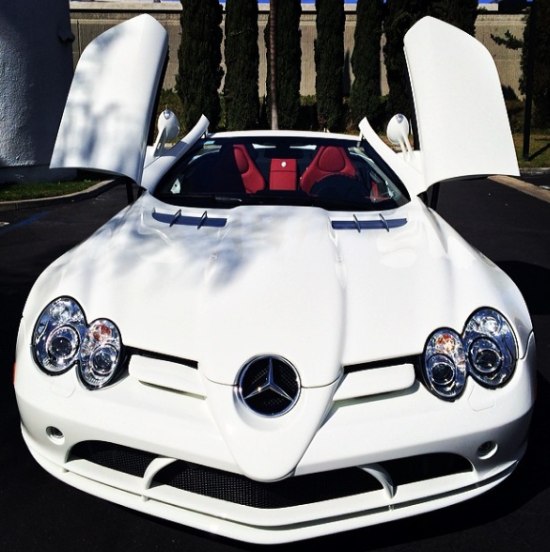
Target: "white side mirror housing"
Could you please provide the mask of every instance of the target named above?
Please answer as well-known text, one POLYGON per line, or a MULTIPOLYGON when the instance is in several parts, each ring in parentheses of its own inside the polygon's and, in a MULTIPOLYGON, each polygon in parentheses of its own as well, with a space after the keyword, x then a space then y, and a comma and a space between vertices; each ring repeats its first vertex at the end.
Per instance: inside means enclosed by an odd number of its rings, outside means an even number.
POLYGON ((167 142, 175 139, 180 131, 180 127, 179 122, 175 114, 171 110, 165 109, 159 116, 157 123, 158 135, 154 147, 154 157, 161 155, 167 142))
POLYGON ((405 116, 401 114, 397 114, 392 117, 387 126, 386 134, 389 141, 394 145, 399 146, 399 147, 403 153, 413 151, 409 139, 410 127, 409 122, 405 116))

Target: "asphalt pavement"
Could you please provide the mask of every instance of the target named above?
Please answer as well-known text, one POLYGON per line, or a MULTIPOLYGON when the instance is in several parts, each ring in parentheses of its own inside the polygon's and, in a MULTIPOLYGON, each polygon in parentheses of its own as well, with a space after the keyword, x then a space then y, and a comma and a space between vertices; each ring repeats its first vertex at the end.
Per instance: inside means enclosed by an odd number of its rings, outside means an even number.
MULTIPOLYGON (((494 489, 477 498, 453 507, 391 523, 269 549, 306 552, 325 547, 350 551, 451 551, 455 552, 500 551, 547 551, 550 541, 550 193, 539 197, 514 184, 483 180, 448 183, 441 188, 437 210, 470 242, 507 272, 522 290, 533 319, 537 343, 538 393, 527 454, 511 477, 494 489)), ((87 237, 128 203, 125 186, 113 186, 102 193, 81 200, 0 211, 0 239, 0 428, 3 440, 0 450, 0 550, 8 552, 111 551, 212 551, 255 550, 261 547, 239 543, 152 518, 101 500, 62 484, 39 467, 30 455, 21 438, 18 415, 11 379, 17 329, 25 299, 33 283, 43 269, 58 256, 87 237)), ((536 175, 527 179, 543 192, 550 186, 550 175, 536 175)))

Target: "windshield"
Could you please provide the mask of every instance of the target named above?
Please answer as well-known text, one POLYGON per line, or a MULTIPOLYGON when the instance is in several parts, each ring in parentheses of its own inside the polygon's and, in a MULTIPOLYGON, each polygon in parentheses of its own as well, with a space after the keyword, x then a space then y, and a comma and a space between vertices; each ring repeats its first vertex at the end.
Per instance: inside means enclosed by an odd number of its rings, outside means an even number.
POLYGON ((403 185, 366 142, 340 139, 304 138, 297 135, 292 137, 270 136, 230 137, 213 137, 200 141, 160 183, 154 193, 155 197, 167 203, 180 206, 229 207, 245 204, 282 205, 315 205, 331 210, 385 210, 395 208, 407 202, 409 197, 403 185))

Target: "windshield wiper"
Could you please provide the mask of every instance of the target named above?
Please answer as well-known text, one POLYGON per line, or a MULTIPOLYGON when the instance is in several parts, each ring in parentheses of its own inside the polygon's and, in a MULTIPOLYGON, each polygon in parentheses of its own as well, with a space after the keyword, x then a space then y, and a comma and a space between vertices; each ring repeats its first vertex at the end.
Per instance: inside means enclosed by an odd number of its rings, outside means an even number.
POLYGON ((242 197, 212 193, 187 193, 176 196, 168 194, 162 194, 157 198, 170 204, 185 205, 192 204, 192 206, 197 205, 203 206, 205 203, 211 206, 220 204, 225 205, 239 205, 243 203, 243 199, 242 197))
POLYGON ((311 196, 311 205, 328 209, 363 210, 372 210, 373 206, 371 202, 365 199, 364 201, 356 200, 349 200, 337 198, 324 198, 317 196, 311 196))
POLYGON ((217 202, 226 203, 230 203, 239 204, 243 203, 243 199, 240 197, 230 196, 226 196, 214 194, 210 197, 217 202))

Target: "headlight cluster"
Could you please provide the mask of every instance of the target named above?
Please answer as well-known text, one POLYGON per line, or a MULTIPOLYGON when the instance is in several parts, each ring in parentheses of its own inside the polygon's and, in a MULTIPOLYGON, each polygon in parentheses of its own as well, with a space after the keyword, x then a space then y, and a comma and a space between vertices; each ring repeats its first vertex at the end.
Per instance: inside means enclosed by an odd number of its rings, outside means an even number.
POLYGON ((484 308, 473 313, 468 320, 461 335, 451 329, 445 328, 435 331, 428 340, 424 349, 422 366, 425 383, 436 396, 445 399, 452 400, 460 396, 465 387, 468 374, 485 387, 496 388, 507 383, 514 371, 517 357, 516 339, 508 322, 497 310, 484 308))
POLYGON ((40 368, 49 375, 60 375, 75 366, 82 383, 89 389, 102 388, 116 379, 123 359, 123 347, 119 330, 114 323, 106 319, 99 319, 87 324, 83 310, 76 301, 68 297, 60 297, 49 304, 40 315, 34 329, 32 339, 32 348, 35 360, 40 368))

